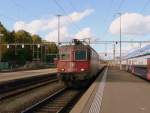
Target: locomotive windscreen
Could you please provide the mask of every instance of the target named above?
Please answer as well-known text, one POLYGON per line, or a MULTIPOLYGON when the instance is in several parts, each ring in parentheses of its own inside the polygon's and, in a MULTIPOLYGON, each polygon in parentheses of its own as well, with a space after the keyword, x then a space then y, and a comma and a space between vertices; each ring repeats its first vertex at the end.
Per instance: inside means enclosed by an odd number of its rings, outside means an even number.
POLYGON ((69 56, 69 54, 67 53, 61 53, 60 56, 60 60, 68 60, 69 56))
POLYGON ((75 60, 86 60, 86 51, 84 50, 77 50, 75 53, 75 60))

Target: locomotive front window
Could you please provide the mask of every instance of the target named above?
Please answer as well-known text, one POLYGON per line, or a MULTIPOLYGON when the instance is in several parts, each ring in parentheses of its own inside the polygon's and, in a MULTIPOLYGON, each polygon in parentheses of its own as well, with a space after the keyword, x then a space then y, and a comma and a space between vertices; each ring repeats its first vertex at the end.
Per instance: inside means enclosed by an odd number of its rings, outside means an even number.
POLYGON ((69 54, 65 53, 61 53, 60 56, 60 60, 68 60, 69 56, 69 54))
POLYGON ((86 51, 84 50, 77 50, 75 53, 75 60, 86 60, 86 51))

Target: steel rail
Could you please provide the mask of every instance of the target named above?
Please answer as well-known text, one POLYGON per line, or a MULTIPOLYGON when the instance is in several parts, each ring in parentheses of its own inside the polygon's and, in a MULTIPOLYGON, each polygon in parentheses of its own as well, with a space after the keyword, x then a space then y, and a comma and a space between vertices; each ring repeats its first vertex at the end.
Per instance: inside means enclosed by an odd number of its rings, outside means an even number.
POLYGON ((1 95, 0 96, 0 101, 6 99, 11 98, 9 97, 15 96, 20 94, 31 90, 36 88, 41 87, 48 84, 55 82, 59 81, 57 80, 59 79, 54 79, 46 82, 44 81, 40 82, 42 83, 37 83, 33 84, 30 86, 25 86, 15 90, 7 92, 1 95))
POLYGON ((68 88, 65 87, 61 89, 49 96, 42 100, 37 103, 36 103, 31 106, 30 106, 24 110, 20 112, 23 113, 30 113, 40 105, 44 103, 50 99, 58 95, 63 92, 68 88))

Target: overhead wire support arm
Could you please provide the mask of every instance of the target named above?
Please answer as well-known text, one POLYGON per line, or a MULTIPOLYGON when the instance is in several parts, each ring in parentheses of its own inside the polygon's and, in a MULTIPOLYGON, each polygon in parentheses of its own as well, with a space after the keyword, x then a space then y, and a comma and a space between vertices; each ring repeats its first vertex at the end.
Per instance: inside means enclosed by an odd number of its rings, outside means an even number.
MULTIPOLYGON (((91 41, 91 44, 102 44, 107 43, 108 44, 119 43, 120 41, 116 40, 117 41, 91 41)), ((122 43, 150 43, 150 41, 121 41, 121 42, 122 43)))

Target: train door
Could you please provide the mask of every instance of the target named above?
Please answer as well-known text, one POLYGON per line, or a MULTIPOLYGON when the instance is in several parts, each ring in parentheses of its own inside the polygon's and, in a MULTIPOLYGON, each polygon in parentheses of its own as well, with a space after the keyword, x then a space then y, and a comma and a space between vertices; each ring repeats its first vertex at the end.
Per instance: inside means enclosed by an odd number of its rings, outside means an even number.
POLYGON ((150 58, 147 58, 147 68, 148 72, 147 75, 147 79, 150 80, 150 58))

